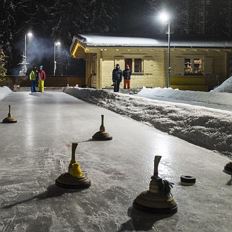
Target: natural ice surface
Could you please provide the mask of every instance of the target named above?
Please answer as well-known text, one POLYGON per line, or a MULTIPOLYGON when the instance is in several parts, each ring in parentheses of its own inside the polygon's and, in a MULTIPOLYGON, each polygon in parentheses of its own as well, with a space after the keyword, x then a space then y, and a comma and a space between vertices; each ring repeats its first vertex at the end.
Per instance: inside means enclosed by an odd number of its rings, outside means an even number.
POLYGON ((73 231, 85 231, 89 232, 104 231, 142 231, 193 232, 197 231, 206 232, 230 232, 232 227, 231 214, 231 187, 225 184, 230 177, 222 172, 224 165, 228 162, 228 158, 216 153, 191 144, 136 121, 80 100, 63 93, 48 92, 31 94, 27 92, 13 93, 0 102, 0 118, 5 117, 5 111, 10 103, 13 107, 12 114, 19 122, 13 125, 0 124, 0 231, 32 232, 50 231, 54 232, 73 231), (134 199, 141 192, 148 189, 150 178, 153 172, 153 163, 154 155, 162 155, 159 171, 161 177, 175 183, 172 193, 178 204, 178 213, 169 218, 159 220, 154 216, 132 211, 131 206, 134 199), (88 190, 74 192, 61 189, 54 186, 54 181, 59 175, 67 170, 71 155, 71 142, 79 142, 75 156, 93 183, 88 190), (113 137, 113 141, 101 142, 92 142, 87 140, 100 128, 101 114, 105 115, 105 128, 113 137), (197 176, 197 184, 190 187, 179 186, 179 177, 184 174, 197 176))
POLYGON ((65 92, 84 100, 93 103, 111 110, 120 114, 126 115, 134 119, 148 123, 158 129, 181 138, 197 145, 213 150, 217 150, 223 153, 231 156, 232 148, 232 112, 223 110, 209 108, 195 105, 162 101, 156 100, 151 100, 137 96, 127 95, 119 93, 114 93, 104 90, 85 89, 77 88, 70 88, 65 90, 65 92))

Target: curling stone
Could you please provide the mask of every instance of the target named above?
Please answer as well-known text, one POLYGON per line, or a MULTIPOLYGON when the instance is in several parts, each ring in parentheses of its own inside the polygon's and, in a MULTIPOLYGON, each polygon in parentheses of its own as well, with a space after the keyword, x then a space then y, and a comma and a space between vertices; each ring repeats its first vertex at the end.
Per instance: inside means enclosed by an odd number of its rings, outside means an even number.
POLYGON ((92 140, 99 141, 101 141, 112 140, 112 136, 109 135, 109 133, 105 132, 104 121, 104 115, 101 115, 101 125, 99 131, 95 133, 92 137, 92 140))
POLYGON ((227 163, 224 167, 224 170, 223 171, 227 174, 231 176, 231 178, 228 182, 227 184, 230 185, 232 185, 232 162, 227 163))
POLYGON ((143 192, 139 195, 137 197, 134 201, 133 204, 134 208, 144 211, 157 214, 173 214, 177 212, 177 205, 171 194, 171 189, 173 186, 173 184, 166 180, 164 180, 158 176, 158 166, 161 159, 161 156, 155 156, 154 165, 154 173, 152 177, 150 183, 149 190, 143 192))
POLYGON ((64 188, 75 189, 82 189, 90 187, 91 183, 87 176, 86 175, 81 169, 80 165, 75 159, 75 154, 76 148, 78 144, 76 143, 72 143, 72 155, 70 163, 68 168, 68 172, 62 174, 57 178, 55 182, 57 186, 64 188))
POLYGON ((9 112, 7 117, 2 120, 2 123, 17 123, 17 120, 11 116, 11 107, 9 104, 9 112))

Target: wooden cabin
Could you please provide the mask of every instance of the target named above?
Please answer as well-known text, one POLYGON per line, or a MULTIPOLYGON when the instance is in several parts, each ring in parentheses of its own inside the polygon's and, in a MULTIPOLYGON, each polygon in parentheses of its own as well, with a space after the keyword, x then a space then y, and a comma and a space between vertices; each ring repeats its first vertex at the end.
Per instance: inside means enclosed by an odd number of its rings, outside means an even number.
MULTIPOLYGON (((120 37, 89 35, 77 35, 73 40, 70 51, 73 58, 77 58, 85 59, 86 65, 85 85, 91 87, 99 89, 106 88, 110 88, 112 84, 112 71, 117 63, 123 71, 127 63, 132 69, 131 88, 140 88, 144 86, 149 87, 164 87, 167 85, 168 71, 168 51, 167 42, 149 38, 120 37)), ((232 42, 178 42, 173 41, 170 45, 171 66, 170 81, 171 87, 181 89, 198 90, 207 91, 222 82, 229 77, 232 72, 232 42)))

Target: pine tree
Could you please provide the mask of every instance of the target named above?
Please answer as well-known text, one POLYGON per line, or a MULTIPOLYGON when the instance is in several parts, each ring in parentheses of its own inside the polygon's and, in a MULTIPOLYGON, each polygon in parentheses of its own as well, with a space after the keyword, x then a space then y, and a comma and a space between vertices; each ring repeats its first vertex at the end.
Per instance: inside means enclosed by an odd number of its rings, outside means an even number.
POLYGON ((6 75, 5 60, 5 55, 2 48, 0 48, 0 83, 5 80, 6 75))
POLYGON ((82 33, 100 33, 111 32, 115 31, 116 27, 115 20, 119 14, 118 5, 116 1, 112 0, 104 0, 106 1, 98 0, 72 0, 68 1, 64 0, 57 0, 53 7, 49 9, 51 17, 53 27, 52 28, 52 34, 54 38, 61 38, 65 39, 66 44, 70 44, 73 36, 82 33))

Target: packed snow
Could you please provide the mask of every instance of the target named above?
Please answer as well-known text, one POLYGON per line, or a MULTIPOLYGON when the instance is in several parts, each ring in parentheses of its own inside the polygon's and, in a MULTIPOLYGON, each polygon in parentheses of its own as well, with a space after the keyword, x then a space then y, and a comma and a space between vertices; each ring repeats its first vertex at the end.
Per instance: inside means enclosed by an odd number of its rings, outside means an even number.
POLYGON ((220 86, 217 87, 212 91, 217 92, 223 92, 232 93, 232 75, 231 77, 224 81, 220 86))
MULTIPOLYGON (((188 104, 169 102, 157 100, 153 100, 138 96, 119 93, 113 93, 107 90, 102 90, 74 88, 68 88, 63 91, 73 96, 98 105, 123 115, 126 115, 136 120, 144 122, 151 125, 160 130, 168 133, 195 144, 212 150, 216 150, 224 154, 231 156, 232 154, 232 114, 230 111, 209 108, 202 106, 188 104)), ((173 93, 174 90, 167 90, 173 93)))
MULTIPOLYGON (((193 105, 197 105, 204 106, 212 108, 221 109, 229 111, 232 111, 232 94, 224 92, 220 92, 214 91, 209 92, 195 91, 181 90, 169 88, 146 88, 144 87, 139 93, 138 91, 138 96, 144 97, 146 98, 165 101, 178 102, 185 103, 193 105)), ((232 92, 232 88, 230 86, 231 90, 232 92)))
POLYGON ((0 87, 0 100, 1 100, 11 93, 12 92, 8 87, 4 86, 2 87, 0 87))

